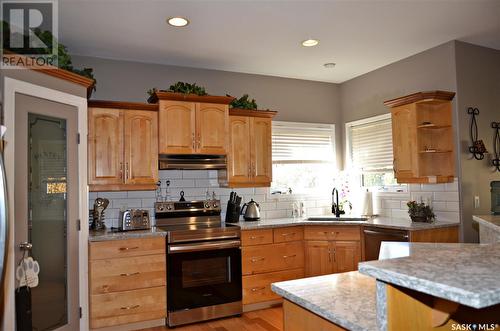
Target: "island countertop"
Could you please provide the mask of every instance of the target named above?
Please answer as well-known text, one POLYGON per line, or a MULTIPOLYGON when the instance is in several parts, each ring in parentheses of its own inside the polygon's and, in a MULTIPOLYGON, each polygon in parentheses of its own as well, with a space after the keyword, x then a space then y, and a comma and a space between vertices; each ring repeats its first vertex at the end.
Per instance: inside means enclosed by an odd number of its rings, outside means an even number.
POLYGON ((409 243, 409 256, 384 260, 365 262, 359 263, 359 272, 390 284, 398 285, 413 290, 455 302, 478 309, 500 304, 500 285, 499 281, 500 269, 500 244, 483 245, 479 244, 425 244, 421 243, 415 244, 409 243))
POLYGON ((376 293, 376 284, 375 279, 361 274, 356 271, 351 272, 308 278, 275 283, 272 284, 272 290, 276 293, 288 300, 320 316, 329 321, 349 330, 357 330, 368 331, 377 330, 376 293))
POLYGON ((431 223, 413 222, 409 219, 400 218, 380 217, 363 218, 361 217, 346 217, 336 218, 332 216, 318 216, 309 218, 315 220, 308 220, 308 218, 289 218, 269 219, 265 219, 258 221, 248 222, 242 221, 233 224, 240 226, 241 230, 247 230, 282 227, 308 225, 357 225, 372 226, 382 228, 388 228, 404 230, 422 230, 449 227, 457 226, 460 224, 456 223, 443 221, 435 221, 431 223))
POLYGON ((473 215, 473 220, 479 223, 480 224, 492 229, 496 231, 500 231, 500 215, 493 215, 489 214, 491 215, 473 215))

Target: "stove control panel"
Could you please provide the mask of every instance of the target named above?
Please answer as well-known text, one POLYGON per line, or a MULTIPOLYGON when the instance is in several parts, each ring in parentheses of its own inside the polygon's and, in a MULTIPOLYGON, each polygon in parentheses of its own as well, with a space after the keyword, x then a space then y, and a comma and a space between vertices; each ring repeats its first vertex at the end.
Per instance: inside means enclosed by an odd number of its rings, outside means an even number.
POLYGON ((181 213, 193 214, 203 212, 221 212, 220 200, 200 200, 198 201, 175 201, 155 202, 155 214, 181 213))

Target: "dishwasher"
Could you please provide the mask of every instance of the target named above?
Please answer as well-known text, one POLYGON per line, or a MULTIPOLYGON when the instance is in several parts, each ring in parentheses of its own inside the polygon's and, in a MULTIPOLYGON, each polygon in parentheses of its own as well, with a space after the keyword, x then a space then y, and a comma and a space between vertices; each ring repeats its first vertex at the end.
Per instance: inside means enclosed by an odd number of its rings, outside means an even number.
POLYGON ((364 233, 364 241, 365 261, 378 260, 379 256, 380 248, 382 240, 383 241, 404 242, 408 242, 408 231, 403 230, 393 229, 374 227, 365 227, 363 231, 364 233))

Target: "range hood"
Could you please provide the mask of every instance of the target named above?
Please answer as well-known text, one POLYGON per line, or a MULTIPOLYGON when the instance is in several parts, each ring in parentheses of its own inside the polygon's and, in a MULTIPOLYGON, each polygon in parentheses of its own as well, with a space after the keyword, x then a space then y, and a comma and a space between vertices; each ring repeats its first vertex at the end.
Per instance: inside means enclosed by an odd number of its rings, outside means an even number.
POLYGON ((174 169, 196 170, 207 169, 226 169, 227 164, 225 155, 201 155, 167 154, 159 154, 159 170, 174 169))

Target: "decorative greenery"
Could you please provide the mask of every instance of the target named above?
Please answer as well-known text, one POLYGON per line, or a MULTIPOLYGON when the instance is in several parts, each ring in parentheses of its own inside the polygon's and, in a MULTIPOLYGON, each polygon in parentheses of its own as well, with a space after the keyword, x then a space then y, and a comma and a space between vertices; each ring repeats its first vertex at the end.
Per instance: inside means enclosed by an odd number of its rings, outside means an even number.
MULTIPOLYGON (((243 109, 256 110, 258 107, 256 102, 255 99, 249 99, 249 95, 248 94, 244 94, 243 96, 238 99, 233 100, 230 105, 233 108, 239 108, 243 109)), ((229 96, 231 95, 226 95, 229 96)))
POLYGON ((426 222, 431 222, 435 220, 435 215, 432 208, 428 205, 427 205, 423 202, 418 203, 415 201, 410 201, 407 203, 408 209, 408 213, 413 221, 426 222))
MULTIPOLYGON (((74 68, 71 60, 71 56, 68 51, 67 47, 62 44, 56 41, 58 53, 57 58, 57 66, 60 68, 94 80, 93 90, 96 90, 96 80, 94 76, 92 68, 86 68, 80 69, 74 68)), ((50 31, 43 31, 37 28, 33 32, 41 41, 47 45, 51 45, 53 43, 54 37, 50 31)), ((4 49, 9 49, 5 46, 9 44, 9 40, 10 34, 9 29, 9 25, 6 21, 2 21, 2 25, 4 40, 4 49)), ((34 54, 48 54, 47 50, 39 49, 34 54)))

